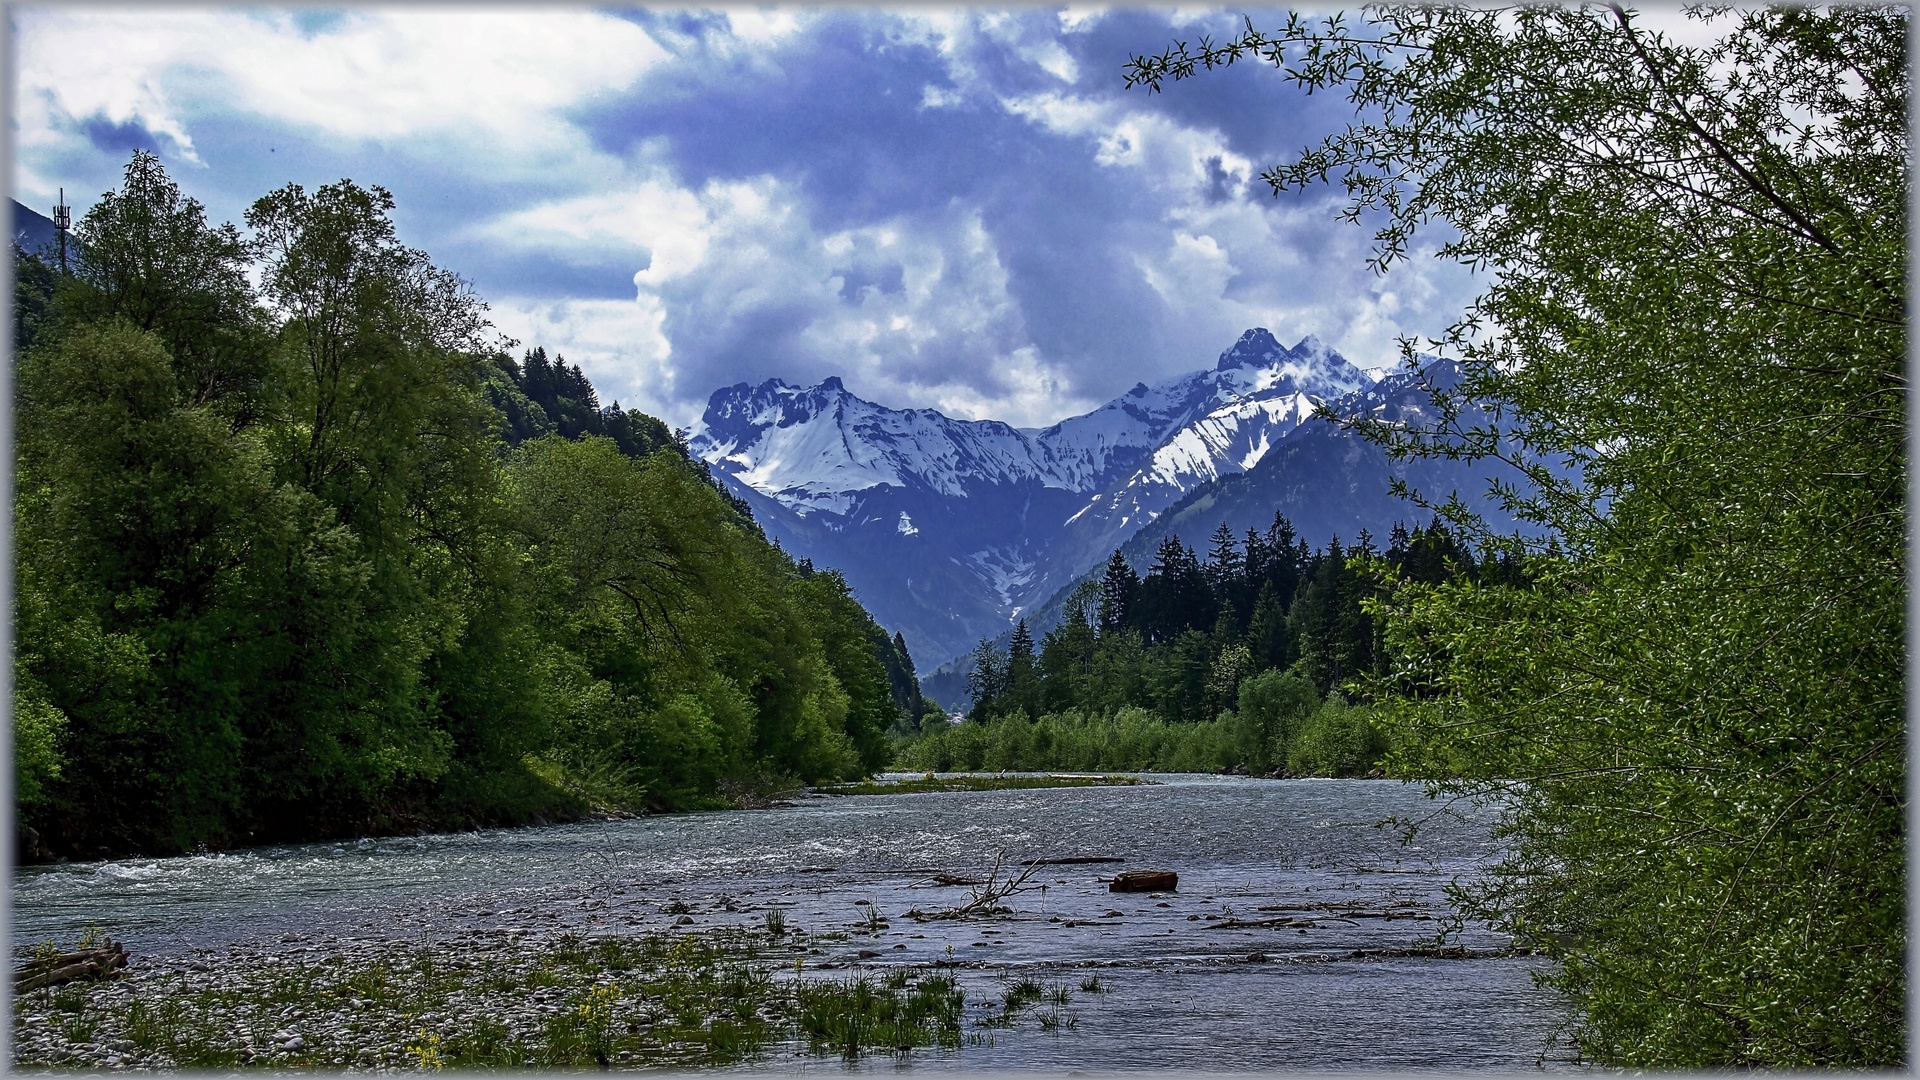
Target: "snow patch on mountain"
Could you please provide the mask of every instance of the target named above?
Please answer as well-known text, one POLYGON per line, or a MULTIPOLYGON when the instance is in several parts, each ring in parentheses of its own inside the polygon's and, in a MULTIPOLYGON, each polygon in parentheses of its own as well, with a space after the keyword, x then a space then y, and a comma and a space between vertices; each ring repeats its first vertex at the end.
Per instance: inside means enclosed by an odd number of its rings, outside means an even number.
POLYGON ((1012 605, 1016 595, 1033 580, 1036 561, 1015 545, 1001 545, 967 554, 963 563, 973 569, 999 598, 1003 604, 1012 605))
POLYGON ((689 446, 698 458, 802 514, 846 514, 854 502, 847 495, 883 485, 927 490, 941 495, 965 497, 970 482, 1002 483, 1035 480, 1050 486, 1065 486, 1026 436, 1000 421, 958 421, 931 410, 892 410, 848 393, 837 376, 811 388, 795 387, 775 378, 753 388, 744 383, 715 392, 689 446))
POLYGON ((796 555, 842 569, 884 625, 904 631, 913 652, 933 660, 994 632, 1112 551, 1198 484, 1251 469, 1323 403, 1374 385, 1375 380, 1313 336, 1287 349, 1265 329, 1250 329, 1210 367, 1134 388, 1090 412, 1041 429, 1018 429, 996 421, 962 421, 929 409, 894 410, 860 399, 832 377, 813 387, 797 387, 777 379, 716 390, 688 442, 692 453, 735 489, 751 492, 764 527, 796 555))

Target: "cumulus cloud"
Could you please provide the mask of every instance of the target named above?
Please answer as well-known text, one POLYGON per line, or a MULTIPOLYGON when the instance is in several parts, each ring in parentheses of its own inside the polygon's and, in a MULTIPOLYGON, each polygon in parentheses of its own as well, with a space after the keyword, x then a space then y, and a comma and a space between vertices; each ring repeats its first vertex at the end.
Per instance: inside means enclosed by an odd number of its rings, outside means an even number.
POLYGON ((853 391, 886 404, 1037 426, 1092 407, 1133 385, 1206 365, 1247 327, 1264 324, 1289 341, 1314 332, 1364 365, 1390 361, 1396 335, 1439 332, 1472 292, 1460 271, 1416 261, 1381 279, 1365 270, 1366 233, 1334 221, 1338 193, 1321 190, 1274 198, 1256 174, 1347 118, 1342 102, 1300 96, 1271 72, 1243 66, 1150 94, 1121 86, 1125 59, 1183 36, 1233 33, 1240 17, 1210 10, 1163 13, 1123 7, 1001 11, 738 8, 703 12, 394 8, 318 16, 258 10, 18 8, 20 187, 40 199, 62 178, 108 176, 133 145, 158 148, 188 189, 227 217, 278 183, 351 177, 395 191, 404 237, 476 282, 503 332, 580 362, 604 395, 687 425, 716 387, 777 377, 807 383, 838 374, 853 391))
POLYGON ((584 10, 422 9, 351 12, 323 21, 270 11, 86 7, 18 10, 17 21, 19 136, 22 159, 84 136, 88 121, 138 125, 164 140, 179 161, 199 162, 190 125, 212 113, 244 114, 340 143, 373 142, 430 153, 465 152, 504 168, 516 159, 574 158, 584 141, 554 114, 596 94, 623 89, 667 55, 638 25, 584 10))
POLYGON ((992 238, 977 212, 954 206, 942 214, 902 217, 832 231, 819 228, 798 192, 770 175, 689 189, 656 179, 626 191, 518 211, 476 227, 499 243, 581 251, 591 237, 622 246, 645 265, 634 273, 632 305, 507 302, 514 336, 553 343, 624 400, 690 423, 710 390, 739 381, 778 377, 807 383, 838 374, 857 392, 884 402, 928 405, 969 417, 993 416, 1023 425, 1056 419, 1068 375, 1045 362, 1029 343, 992 238), (582 335, 583 318, 604 315, 620 324, 619 334, 582 335))

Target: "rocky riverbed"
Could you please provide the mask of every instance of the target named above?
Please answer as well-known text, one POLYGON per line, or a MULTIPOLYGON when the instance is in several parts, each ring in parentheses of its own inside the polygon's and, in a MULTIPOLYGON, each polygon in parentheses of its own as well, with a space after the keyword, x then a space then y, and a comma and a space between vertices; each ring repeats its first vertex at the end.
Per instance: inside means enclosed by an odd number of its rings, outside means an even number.
POLYGON ((799 1070, 855 1044, 855 1058, 880 1068, 903 1052, 917 1070, 1018 1068, 1528 1067, 1551 1057, 1557 1004, 1529 978, 1541 960, 1504 954, 1504 937, 1470 927, 1435 949, 1449 882, 1498 849, 1475 819, 1441 818, 1410 845, 1379 822, 1429 809, 1417 792, 1381 783, 1166 778, 1159 786, 831 797, 777 809, 30 869, 16 877, 16 940, 69 942, 94 925, 131 948, 127 981, 36 991, 18 1000, 16 1062, 25 1068, 384 1069, 534 1065, 608 1067, 726 1065, 799 1070), (1095 859, 1042 865, 1021 889, 968 919, 913 919, 966 905, 991 873, 1032 859, 1095 859), (1111 894, 1105 879, 1131 869, 1177 869, 1176 892, 1111 894), (830 991, 860 985, 894 1012, 834 1026, 859 1011, 830 991), (676 947, 710 957, 705 975, 668 961, 676 947), (185 1043, 165 1041, 168 1026, 197 1033, 185 1043), (954 991, 965 1006, 942 1012, 954 991))
MULTIPOLYGON (((965 992, 955 972, 933 965, 839 976, 806 972, 806 958, 823 955, 822 942, 789 934, 726 932, 543 939, 503 931, 420 945, 408 941, 293 937, 270 945, 236 944, 179 961, 145 963, 128 978, 38 990, 22 996, 16 1005, 15 1068, 139 1070, 254 1068, 337 1071, 383 1071, 439 1068, 693 1067, 787 1056, 937 1053, 955 1051, 964 1041, 965 992)), ((1004 988, 995 999, 1000 1012, 980 1018, 1011 1028, 1033 1002, 1008 1002, 1004 988)), ((1053 991, 1064 1005, 1072 990, 1053 991)))

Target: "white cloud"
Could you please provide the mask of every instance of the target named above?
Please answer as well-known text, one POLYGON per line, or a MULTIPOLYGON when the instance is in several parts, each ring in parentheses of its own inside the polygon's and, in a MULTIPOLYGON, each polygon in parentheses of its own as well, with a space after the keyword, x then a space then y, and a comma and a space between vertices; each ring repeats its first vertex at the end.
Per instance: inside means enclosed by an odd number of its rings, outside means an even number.
POLYGON ((1227 284, 1236 272, 1228 253, 1212 236, 1175 232, 1171 249, 1156 258, 1136 255, 1136 263, 1147 281, 1177 313, 1219 303, 1224 297, 1227 284))
POLYGON ((1085 6, 1070 4, 1058 14, 1061 29, 1066 32, 1085 32, 1091 29, 1109 10, 1106 6, 1100 5, 1085 6))
POLYGON ((714 205, 741 202, 746 196, 729 192, 747 185, 711 184, 704 195, 678 187, 669 179, 657 177, 616 190, 598 192, 541 204, 477 223, 468 229, 469 236, 506 248, 539 252, 576 265, 597 265, 628 259, 645 266, 636 273, 636 285, 644 287, 690 271, 705 259, 714 205))
POLYGON ((488 154, 505 166, 512 158, 582 152, 583 139, 557 112, 605 92, 625 89, 667 54, 636 25, 591 11, 554 8, 530 11, 430 7, 353 12, 313 29, 289 14, 162 7, 90 8, 17 9, 19 136, 23 156, 73 140, 72 126, 97 118, 119 125, 134 122, 172 142, 181 156, 193 154, 192 121, 215 113, 250 114, 341 142, 371 141, 426 154, 443 153, 449 140, 471 155, 488 154))
POLYGON ((1078 79, 1078 67, 1071 55, 1055 41, 1047 41, 1025 53, 1026 58, 1061 81, 1072 83, 1078 79))
POLYGON ((688 426, 698 414, 679 399, 671 346, 661 329, 665 310, 655 297, 642 296, 634 300, 545 300, 511 296, 491 301, 489 314, 497 328, 529 348, 537 344, 581 367, 607 405, 617 400, 623 407, 639 408, 679 426, 688 426))
POLYGON ((731 31, 736 38, 764 47, 796 32, 802 26, 799 14, 795 9, 783 7, 761 7, 727 6, 722 8, 727 15, 731 31))
POLYGON ((1037 425, 1060 418, 1062 405, 1093 407, 1068 393, 1069 374, 1046 361, 1028 339, 995 243, 975 210, 960 207, 825 232, 816 229, 798 192, 769 175, 689 190, 658 174, 623 190, 557 201, 476 224, 470 234, 493 243, 585 265, 652 258, 635 276, 636 300, 560 303, 508 300, 494 305, 502 332, 569 356, 613 396, 684 425, 698 415, 708 392, 742 377, 813 381, 836 374, 863 393, 894 407, 935 407, 958 415, 1037 425))

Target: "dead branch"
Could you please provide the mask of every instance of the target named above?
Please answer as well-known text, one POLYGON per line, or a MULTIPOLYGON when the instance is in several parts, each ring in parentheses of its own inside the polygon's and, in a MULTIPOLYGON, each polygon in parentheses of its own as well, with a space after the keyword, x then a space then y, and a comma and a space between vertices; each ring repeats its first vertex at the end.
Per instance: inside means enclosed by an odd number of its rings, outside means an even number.
POLYGON ((988 876, 965 905, 934 912, 922 912, 917 909, 910 910, 906 916, 921 920, 964 919, 974 916, 997 913, 999 902, 1021 891, 1040 887, 1026 884, 1029 878, 1039 866, 1039 862, 1029 862, 1018 875, 1002 880, 1000 875, 1005 853, 1003 849, 996 857, 988 876))
POLYGON ((124 946, 107 939, 100 946, 33 960, 13 972, 14 992, 19 994, 45 987, 87 978, 111 978, 120 976, 117 969, 126 967, 129 956, 124 946))

